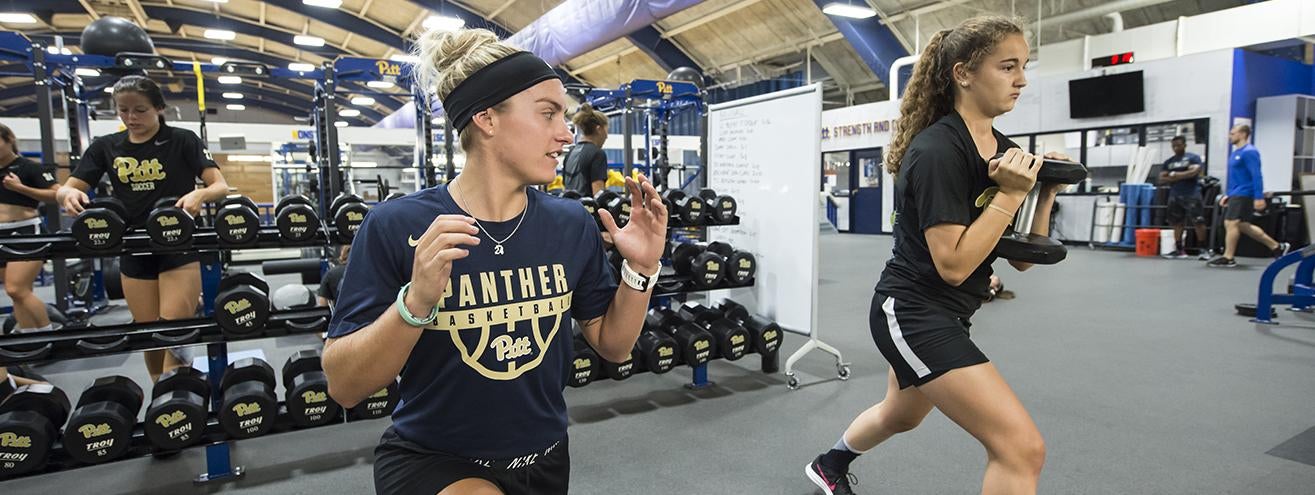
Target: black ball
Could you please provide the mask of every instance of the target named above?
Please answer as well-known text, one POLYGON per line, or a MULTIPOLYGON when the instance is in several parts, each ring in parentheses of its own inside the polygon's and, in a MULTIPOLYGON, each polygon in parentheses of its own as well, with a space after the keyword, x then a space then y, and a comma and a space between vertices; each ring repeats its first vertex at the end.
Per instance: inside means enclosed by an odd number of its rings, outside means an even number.
POLYGON ((110 56, 123 52, 148 53, 155 53, 153 42, 143 28, 122 17, 105 16, 87 25, 82 32, 80 43, 82 50, 88 54, 110 56))
POLYGON ((672 81, 681 81, 693 83, 698 89, 703 89, 703 75, 696 69, 688 67, 678 67, 672 71, 667 75, 666 79, 672 81))

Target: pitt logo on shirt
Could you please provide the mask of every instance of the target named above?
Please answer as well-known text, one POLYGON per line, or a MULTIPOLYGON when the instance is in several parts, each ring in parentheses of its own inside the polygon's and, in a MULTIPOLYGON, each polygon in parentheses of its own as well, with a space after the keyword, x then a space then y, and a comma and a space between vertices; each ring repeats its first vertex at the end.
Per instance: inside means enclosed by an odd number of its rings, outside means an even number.
POLYGON ((158 159, 150 159, 139 162, 135 157, 116 157, 113 164, 119 183, 130 184, 133 191, 147 191, 155 189, 155 182, 164 180, 167 174, 163 170, 163 168, 158 159))
POLYGON ((465 364, 489 380, 513 380, 540 365, 562 326, 563 317, 571 305, 572 292, 569 288, 564 265, 554 264, 455 275, 449 280, 439 304, 439 313, 434 323, 425 329, 447 332, 465 364))

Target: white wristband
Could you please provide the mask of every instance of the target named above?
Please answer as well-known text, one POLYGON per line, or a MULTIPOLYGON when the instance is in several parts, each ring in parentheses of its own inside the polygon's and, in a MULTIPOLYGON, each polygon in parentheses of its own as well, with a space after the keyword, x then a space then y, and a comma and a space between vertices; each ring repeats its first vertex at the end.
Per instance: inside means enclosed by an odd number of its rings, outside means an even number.
POLYGON ((627 260, 623 260, 621 267, 621 278, 624 283, 634 289, 640 292, 647 292, 656 282, 661 271, 660 264, 657 271, 651 275, 642 274, 631 268, 627 260))

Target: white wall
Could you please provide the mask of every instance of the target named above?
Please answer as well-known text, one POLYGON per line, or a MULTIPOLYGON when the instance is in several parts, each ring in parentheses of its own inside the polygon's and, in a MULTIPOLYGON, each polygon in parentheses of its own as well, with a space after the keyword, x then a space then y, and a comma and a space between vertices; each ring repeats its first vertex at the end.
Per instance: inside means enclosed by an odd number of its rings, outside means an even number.
POLYGON ((1208 157, 1217 163, 1211 170, 1220 171, 1227 152, 1227 135, 1232 88, 1233 52, 1229 49, 1174 58, 1154 60, 1063 75, 1044 75, 1031 77, 1014 110, 996 119, 996 127, 1009 135, 1066 131, 1071 129, 1112 127, 1152 122, 1210 118, 1211 144, 1208 157), (1143 70, 1145 89, 1145 112, 1108 117, 1075 119, 1069 117, 1069 103, 1068 84, 1069 80, 1123 72, 1143 70))

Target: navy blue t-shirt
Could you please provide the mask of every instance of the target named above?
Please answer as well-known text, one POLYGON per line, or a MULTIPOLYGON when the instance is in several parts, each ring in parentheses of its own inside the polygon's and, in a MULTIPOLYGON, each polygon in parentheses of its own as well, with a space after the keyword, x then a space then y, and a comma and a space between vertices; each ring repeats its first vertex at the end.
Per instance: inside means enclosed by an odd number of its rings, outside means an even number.
MULTIPOLYGON (((1162 170, 1165 172, 1183 172, 1189 169, 1193 165, 1201 166, 1203 162, 1199 156, 1193 153, 1185 152, 1185 154, 1173 156, 1164 162, 1162 170)), ((1198 178, 1191 178, 1170 183, 1170 196, 1201 196, 1201 190, 1198 178)))
MULTIPOLYGON (((571 319, 590 320, 605 315, 618 286, 605 254, 596 222, 577 201, 553 197, 531 189, 525 219, 514 235, 504 243, 505 254, 496 256, 489 235, 500 240, 512 233, 520 216, 506 222, 480 222, 488 233, 480 232, 481 244, 470 248, 470 256, 455 261, 435 324, 427 327, 401 371, 400 401, 393 414, 394 428, 402 438, 439 452, 484 459, 506 459, 541 450, 566 437, 568 417, 563 393, 573 355, 571 319)), ((420 238, 438 214, 468 214, 459 208, 443 185, 380 204, 367 217, 356 236, 328 333, 329 337, 341 337, 372 323, 385 311, 392 311, 400 287, 410 281, 414 252, 410 240, 420 238)))

